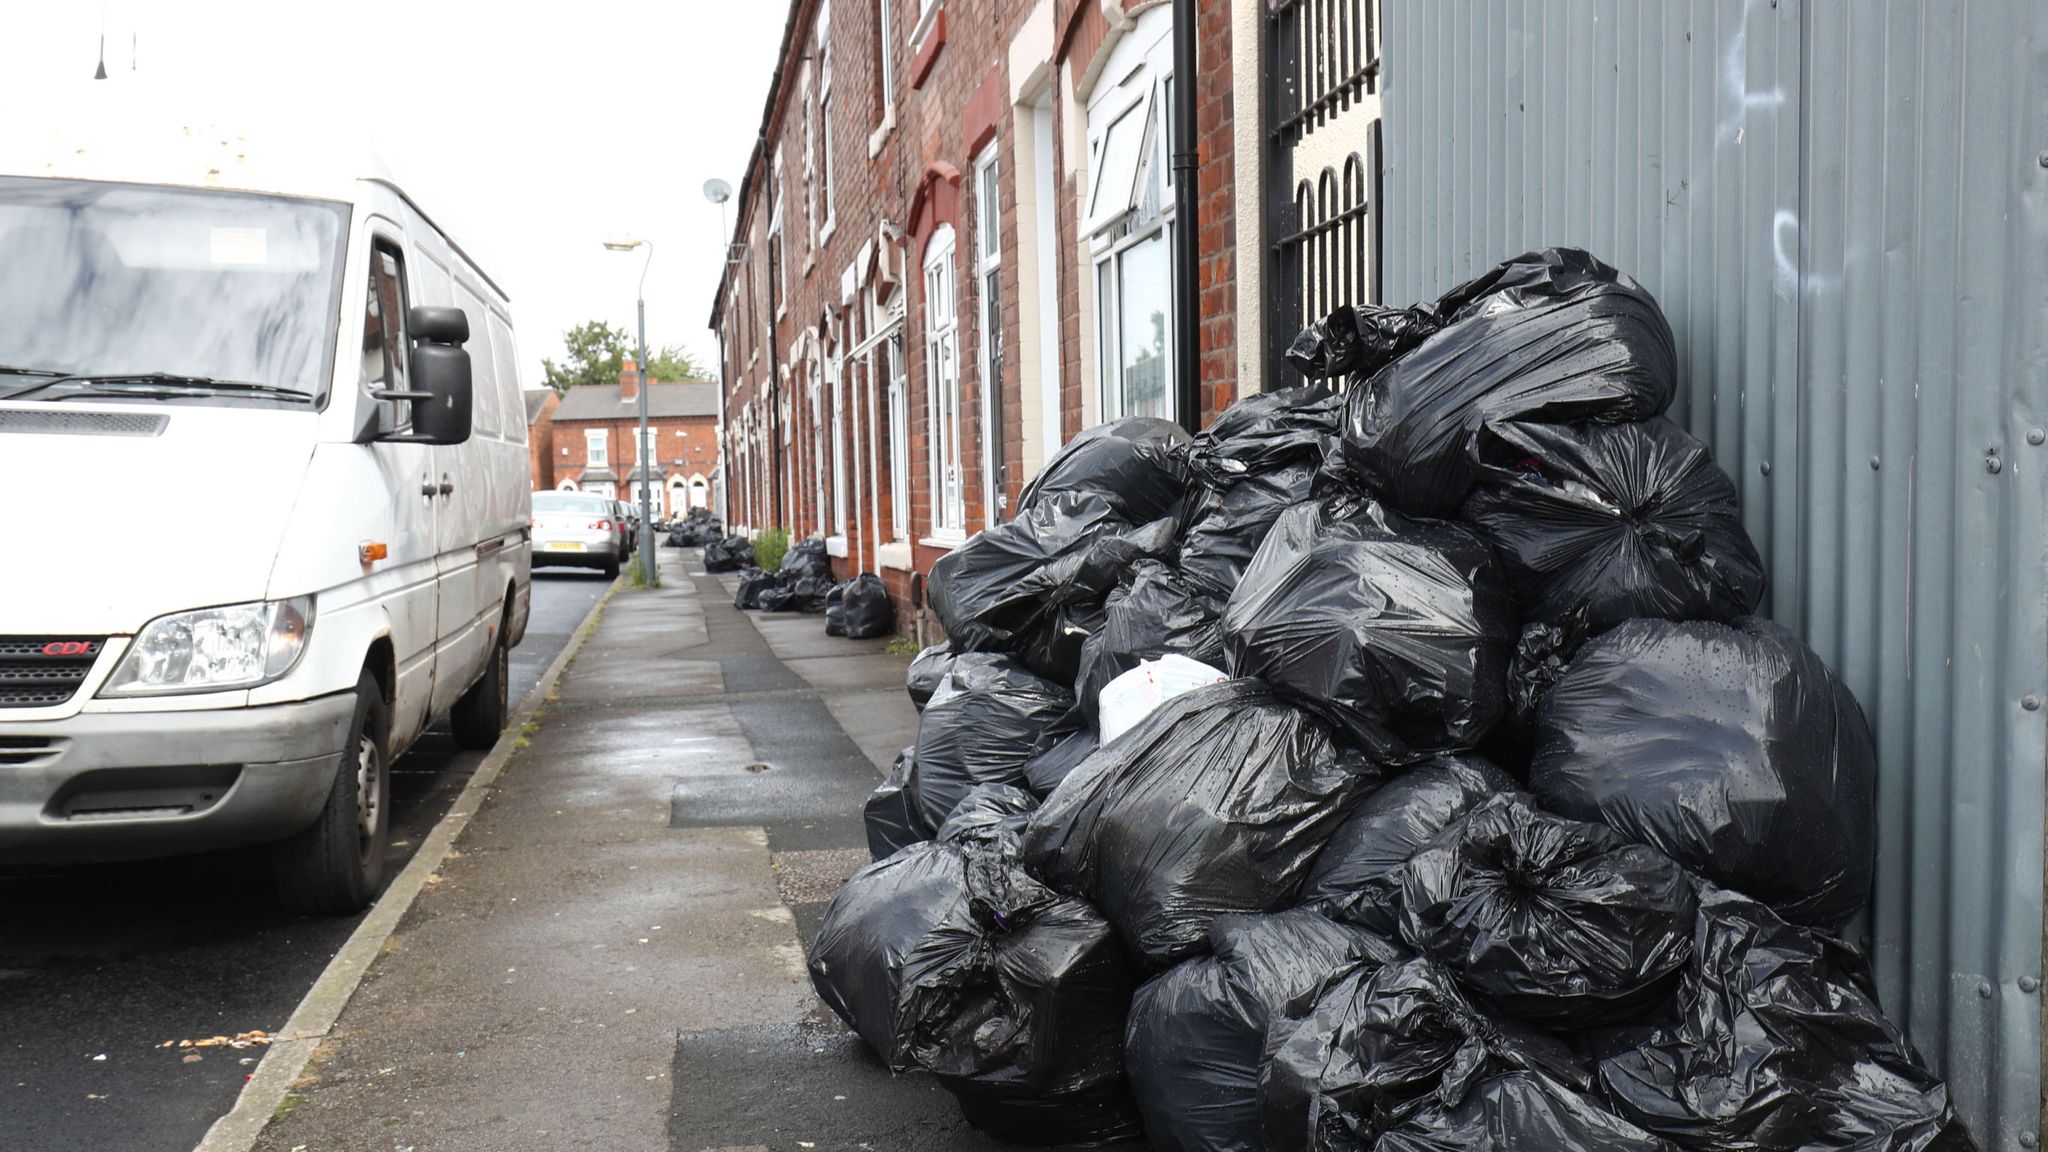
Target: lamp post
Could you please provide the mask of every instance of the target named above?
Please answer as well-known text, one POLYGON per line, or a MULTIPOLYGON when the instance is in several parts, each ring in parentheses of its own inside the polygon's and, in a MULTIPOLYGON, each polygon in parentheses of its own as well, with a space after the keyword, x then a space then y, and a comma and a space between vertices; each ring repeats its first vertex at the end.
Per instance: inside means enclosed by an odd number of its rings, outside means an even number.
MULTIPOLYGON (((718 347, 718 385, 717 428, 718 458, 714 479, 719 515, 722 522, 730 524, 732 520, 727 492, 727 477, 725 412, 729 382, 726 375, 726 353, 722 329, 714 332, 718 347)), ((731 186, 725 180, 714 178, 704 183, 703 192, 706 200, 719 206, 721 222, 719 237, 725 248, 720 281, 721 290, 732 273, 734 244, 727 231, 726 204, 732 194, 731 186)))
POLYGON ((637 294, 638 342, 638 377, 637 402, 639 441, 636 455, 641 476, 639 499, 641 512, 639 531, 640 578, 644 587, 656 586, 650 492, 654 461, 649 459, 644 288, 646 274, 651 262, 653 244, 651 240, 632 236, 617 236, 603 241, 605 249, 626 252, 644 246, 648 249, 637 294))

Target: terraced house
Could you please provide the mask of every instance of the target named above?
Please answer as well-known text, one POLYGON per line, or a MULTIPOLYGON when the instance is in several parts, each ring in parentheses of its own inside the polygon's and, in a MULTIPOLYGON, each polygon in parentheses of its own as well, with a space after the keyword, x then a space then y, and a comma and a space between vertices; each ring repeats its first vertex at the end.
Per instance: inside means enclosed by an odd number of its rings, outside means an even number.
POLYGON ((757 145, 738 194, 737 226, 711 321, 723 341, 723 470, 727 522, 742 532, 777 526, 826 539, 841 575, 879 571, 899 600, 899 619, 914 620, 920 573, 975 531, 1003 518, 1041 464, 1084 427, 1126 414, 1156 415, 1198 427, 1239 395, 1263 387, 1277 352, 1300 326, 1304 260, 1339 272, 1316 305, 1371 298, 1368 173, 1375 170, 1376 60, 1368 0, 1199 2, 1156 0, 794 0, 757 145), (1310 26, 1342 48, 1295 67, 1310 26), (1292 285, 1288 292, 1262 293, 1261 280, 1292 285), (1313 175, 1293 180, 1297 152, 1313 175))

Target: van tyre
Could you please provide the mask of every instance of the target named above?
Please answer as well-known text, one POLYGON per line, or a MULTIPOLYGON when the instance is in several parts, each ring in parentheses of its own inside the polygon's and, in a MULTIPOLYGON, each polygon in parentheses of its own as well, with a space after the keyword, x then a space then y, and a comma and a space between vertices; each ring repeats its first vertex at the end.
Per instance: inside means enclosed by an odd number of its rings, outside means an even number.
POLYGON ((509 655, 504 632, 501 628, 483 676, 464 693, 452 707, 450 715, 452 732, 457 745, 465 750, 480 751, 493 747, 504 729, 508 713, 509 655))
POLYGON ((389 835, 389 712, 381 687, 368 671, 363 672, 356 689, 357 705, 341 763, 322 809, 312 825, 272 849, 275 878, 280 903, 288 910, 315 915, 348 915, 369 906, 382 882, 389 835))

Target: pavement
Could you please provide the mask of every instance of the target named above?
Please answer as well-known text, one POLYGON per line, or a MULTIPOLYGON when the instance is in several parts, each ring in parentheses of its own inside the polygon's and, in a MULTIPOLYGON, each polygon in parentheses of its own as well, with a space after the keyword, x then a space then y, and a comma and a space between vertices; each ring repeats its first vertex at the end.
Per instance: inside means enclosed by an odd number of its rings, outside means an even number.
MULTIPOLYGON (((268 867, 253 853, 228 853, 141 864, 9 872, 0 881, 0 1152, 92 1149, 96 1152, 188 1152, 236 1100, 261 1050, 166 1051, 163 1041, 279 1030, 363 917, 302 917, 278 911, 268 892, 268 867)), ((484 756, 459 750, 443 726, 433 729, 393 765, 392 832, 386 875, 396 876, 465 785, 484 756)), ((533 612, 525 640, 512 653, 510 695, 517 701, 534 685, 611 582, 594 573, 543 571, 534 580, 533 612)))
POLYGON ((478 1152, 605 1148, 732 1152, 833 1149, 981 1152, 1003 1147, 966 1126, 950 1097, 924 1075, 892 1076, 817 1000, 804 969, 806 948, 834 891, 867 860, 860 808, 900 748, 914 739, 917 716, 901 686, 909 657, 887 653, 885 642, 826 638, 819 616, 761 616, 732 609, 730 581, 702 574, 694 550, 661 550, 663 588, 619 590, 471 820, 256 1143, 269 1152, 478 1152))

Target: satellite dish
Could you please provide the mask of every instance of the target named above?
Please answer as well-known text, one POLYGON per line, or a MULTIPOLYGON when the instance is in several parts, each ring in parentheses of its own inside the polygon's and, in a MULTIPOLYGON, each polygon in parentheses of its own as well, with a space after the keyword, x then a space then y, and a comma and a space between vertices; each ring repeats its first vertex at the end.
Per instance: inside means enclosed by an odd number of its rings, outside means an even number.
POLYGON ((732 188, 724 179, 713 178, 705 183, 703 187, 703 193, 706 199, 712 203, 721 204, 725 203, 732 196, 732 188))

